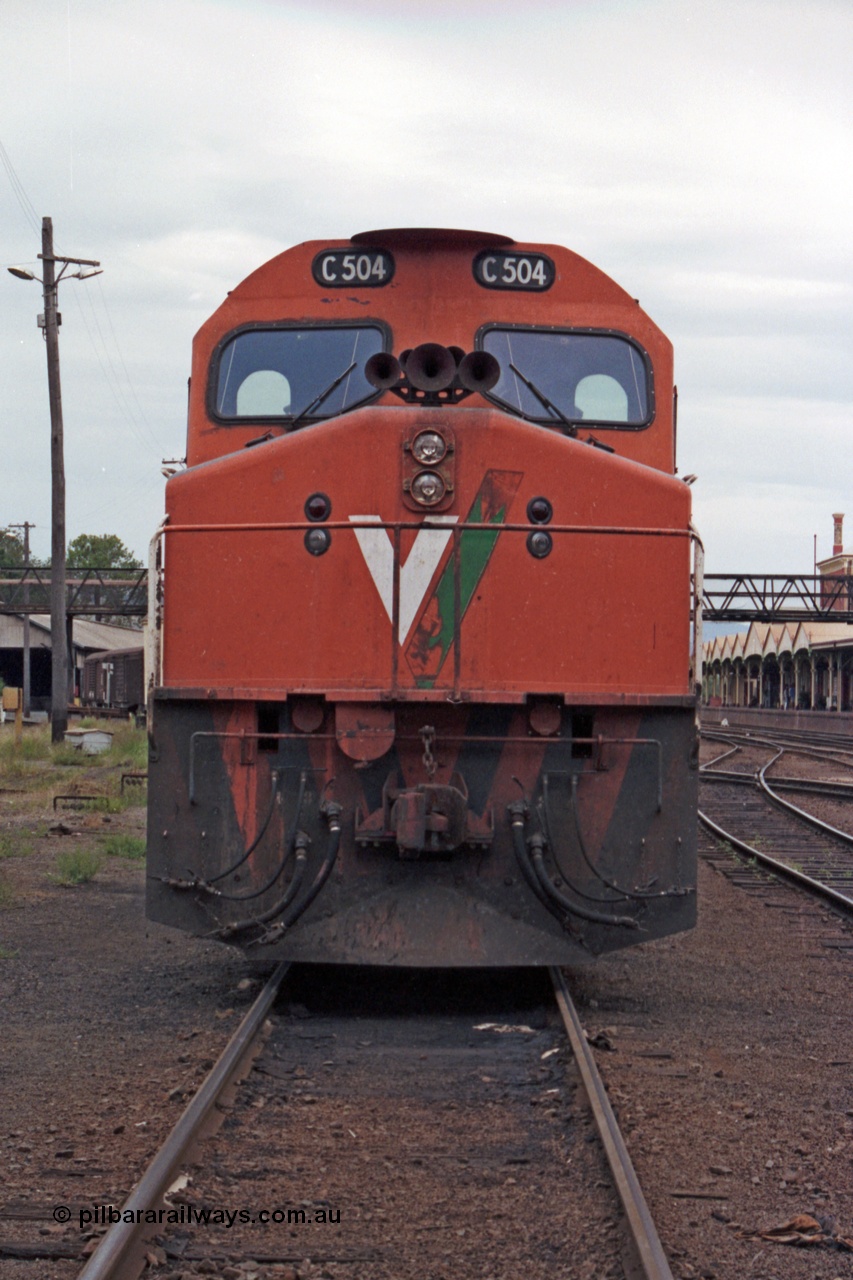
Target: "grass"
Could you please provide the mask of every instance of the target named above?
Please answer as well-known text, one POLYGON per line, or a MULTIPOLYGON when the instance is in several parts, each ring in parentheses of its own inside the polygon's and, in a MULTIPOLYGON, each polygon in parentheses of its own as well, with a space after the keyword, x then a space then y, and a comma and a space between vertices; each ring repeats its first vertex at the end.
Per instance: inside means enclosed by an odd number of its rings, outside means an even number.
POLYGON ((32 853, 32 843, 29 833, 7 832, 0 834, 0 860, 15 857, 25 857, 32 853))
MULTIPOLYGON (((89 815, 116 815, 132 809, 138 817, 146 801, 146 789, 138 785, 121 790, 122 774, 146 772, 148 745, 146 732, 129 722, 85 720, 81 727, 101 726, 113 735, 111 748, 103 753, 89 756, 65 743, 52 745, 50 724, 28 727, 21 744, 16 747, 11 731, 0 733, 0 773, 15 814, 26 813, 34 821, 22 831, 9 824, 0 833, 0 867, 10 866, 10 875, 0 882, 0 907, 6 907, 13 899, 11 868, 8 859, 25 857, 36 850, 35 838, 46 835, 57 820, 52 809, 46 821, 44 815, 52 797, 77 793, 86 800, 80 807, 89 815), (12 799, 12 790, 22 793, 12 799)), ((90 823, 92 837, 58 853, 48 878, 62 886, 82 886, 97 876, 108 858, 121 858, 139 866, 145 855, 145 842, 134 819, 130 831, 105 834, 97 817, 90 823)), ((71 721, 72 729, 80 722, 71 721)))
POLYGON ((51 753, 52 762, 55 766, 64 767, 79 767, 89 765, 95 757, 87 755, 80 750, 68 744, 63 743, 52 746, 51 753))
POLYGON ((93 879, 103 864, 103 854, 90 849, 79 849, 58 854, 56 860, 57 874, 52 877, 57 883, 67 886, 74 886, 87 883, 93 879))
POLYGON ((148 742, 146 730, 138 728, 128 721, 103 722, 97 726, 105 729, 113 734, 113 741, 110 749, 105 755, 108 762, 115 765, 120 764, 127 770, 142 771, 147 770, 148 760, 148 742))
MULTIPOLYGON (((147 769, 148 744, 146 732, 129 721, 97 721, 90 718, 82 721, 80 727, 99 727, 113 734, 112 747, 102 754, 90 755, 66 743, 51 744, 49 723, 27 729, 18 747, 11 732, 0 734, 0 775, 6 784, 13 784, 27 791, 72 790, 77 786, 81 769, 86 771, 86 780, 82 784, 82 789, 104 793, 103 801, 94 805, 95 811, 114 813, 145 803, 144 787, 127 788, 127 796, 120 795, 120 775, 125 772, 142 773, 147 769)), ((73 720, 69 727, 79 727, 73 720)))
POLYGON ((129 834, 119 833, 107 837, 103 844, 104 853, 108 856, 125 858, 129 860, 140 861, 144 859, 146 854, 146 840, 129 834))
POLYGON ((0 960, 6 960, 15 958, 18 953, 18 949, 8 947, 0 943, 0 960))
POLYGON ((98 797, 88 806, 91 812, 111 814, 117 814, 125 811, 135 801, 126 795, 114 794, 106 794, 98 797))
POLYGON ((5 765, 14 761, 39 761, 49 759, 50 755, 50 745, 48 735, 42 726, 35 729, 28 729, 22 738, 21 743, 16 745, 13 733, 4 734, 0 742, 0 763, 5 773, 5 765))

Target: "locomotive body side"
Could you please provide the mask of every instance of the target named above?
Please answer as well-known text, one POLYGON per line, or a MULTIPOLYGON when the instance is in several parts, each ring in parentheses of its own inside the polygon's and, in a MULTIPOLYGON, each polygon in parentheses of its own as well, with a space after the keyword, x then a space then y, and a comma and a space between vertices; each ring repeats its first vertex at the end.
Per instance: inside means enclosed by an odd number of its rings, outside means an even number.
POLYGON ((560 963, 690 927, 695 919, 695 726, 689 671, 690 495, 673 473, 671 347, 634 301, 594 267, 566 251, 466 233, 392 232, 291 250, 249 277, 201 330, 195 343, 187 471, 168 482, 161 663, 151 714, 148 912, 153 919, 294 959, 453 966, 560 963), (361 402, 334 404, 364 369, 364 349, 373 350, 361 402), (333 279, 351 269, 376 275, 347 289, 333 279), (526 271, 529 289, 511 287, 503 276, 526 271), (335 345, 328 370, 316 352, 335 345), (247 384, 260 399, 239 402, 247 384))

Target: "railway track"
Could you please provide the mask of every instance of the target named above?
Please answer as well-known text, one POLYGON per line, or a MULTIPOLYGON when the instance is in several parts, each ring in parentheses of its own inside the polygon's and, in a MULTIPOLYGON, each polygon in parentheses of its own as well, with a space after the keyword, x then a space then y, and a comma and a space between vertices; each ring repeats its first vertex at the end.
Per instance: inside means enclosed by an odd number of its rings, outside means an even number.
POLYGON ((826 800, 849 802, 853 795, 853 784, 844 781, 770 776, 770 771, 788 753, 813 757, 817 751, 824 765, 853 766, 852 762, 834 753, 828 754, 811 744, 790 746, 787 735, 760 736, 733 734, 720 735, 715 731, 702 737, 725 744, 727 749, 702 766, 702 807, 698 815, 705 829, 766 869, 825 899, 847 914, 853 914, 853 834, 850 830, 826 823, 781 793, 797 793, 826 800), (753 755, 758 747, 770 755, 757 767, 744 764, 738 769, 735 758, 746 746, 753 755))
POLYGON ((853 769, 853 739, 845 735, 822 734, 779 729, 765 730, 760 729, 750 730, 739 728, 720 728, 713 726, 702 730, 702 737, 707 740, 738 747, 756 747, 767 746, 777 749, 788 749, 799 755, 804 755, 829 763, 835 763, 853 769))
POLYGON ((335 1012, 331 998, 315 992, 311 1013, 298 1002, 275 1014, 290 985, 283 965, 270 979, 225 1052, 123 1206, 79 1276, 79 1280, 108 1280, 136 1275, 147 1259, 148 1276, 183 1265, 225 1267, 244 1260, 306 1266, 335 1264, 336 1277, 480 1274, 489 1260, 532 1277, 572 1263, 573 1274, 671 1280, 671 1272, 563 976, 552 969, 550 992, 542 974, 522 978, 522 997, 494 1018, 482 1017, 484 988, 495 983, 481 974, 473 980, 474 995, 460 997, 447 978, 387 975, 386 1001, 348 990, 346 1015, 335 1012), (216 1136, 201 1137, 213 1111, 225 1107, 225 1122, 216 1136), (152 1228, 144 1219, 165 1207, 179 1223, 152 1228), (603 1179, 604 1159, 592 1138, 591 1114, 613 1181, 603 1179), (432 985, 425 1014, 407 1012, 425 1004, 418 980, 432 985), (225 1226, 216 1210, 252 1217, 225 1226), (261 1211, 280 1215, 261 1229, 257 1219, 261 1211), (221 1100, 243 1074, 232 1105, 221 1100), (574 1102, 580 1085, 590 1109, 574 1102))

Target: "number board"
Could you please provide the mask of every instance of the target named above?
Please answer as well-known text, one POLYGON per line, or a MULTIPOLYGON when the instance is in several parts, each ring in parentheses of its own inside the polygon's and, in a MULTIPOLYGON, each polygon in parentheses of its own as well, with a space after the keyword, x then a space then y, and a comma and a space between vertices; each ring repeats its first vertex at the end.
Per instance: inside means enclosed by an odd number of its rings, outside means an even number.
POLYGON ((542 254, 524 253, 510 253, 502 251, 483 251, 476 256, 473 263, 473 273, 476 281, 485 288, 503 290, 544 291, 551 287, 555 278, 555 266, 551 259, 542 254))
POLYGON ((322 251, 314 259, 312 265, 312 275, 317 284, 325 288, 380 287, 387 285, 394 275, 395 264, 392 255, 384 250, 369 249, 356 252, 341 250, 322 251))

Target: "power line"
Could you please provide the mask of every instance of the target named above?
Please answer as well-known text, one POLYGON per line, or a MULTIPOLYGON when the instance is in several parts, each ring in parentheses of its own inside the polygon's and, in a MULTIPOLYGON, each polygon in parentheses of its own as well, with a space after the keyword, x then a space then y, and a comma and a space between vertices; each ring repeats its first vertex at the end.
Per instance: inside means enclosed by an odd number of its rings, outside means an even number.
MULTIPOLYGON (((83 324, 105 381, 122 415, 140 444, 147 449, 152 449, 159 459, 160 448, 147 421, 140 423, 136 414, 126 395, 111 355, 91 297, 87 291, 86 295, 91 311, 91 325, 83 304, 79 296, 75 294, 75 301, 78 307, 83 324), (143 425, 148 438, 141 431, 143 425)), ((121 354, 116 342, 116 349, 121 360, 121 354)))
POLYGON ((159 455, 160 447, 135 388, 126 365, 121 347, 119 343, 106 298, 102 283, 99 278, 98 288, 113 340, 125 377, 128 388, 139 410, 143 424, 149 433, 151 439, 159 455))
POLYGON ((16 198, 32 231, 38 233, 40 226, 40 221, 32 204, 15 170, 11 160, 0 139, 0 158, 16 198))
MULTIPOLYGON (((92 313, 92 320, 99 336, 103 357, 79 297, 74 295, 85 328, 103 375, 119 407, 140 444, 154 453, 159 458, 161 447, 150 424, 134 387, 117 337, 101 282, 99 281, 100 296, 117 356, 123 370, 128 389, 138 409, 138 413, 134 411, 124 391, 96 313, 93 298, 87 293, 92 313)), ((0 158, 18 203, 32 230, 38 232, 41 226, 40 220, 16 172, 8 153, 0 139, 0 158)))

